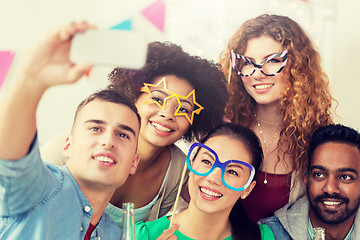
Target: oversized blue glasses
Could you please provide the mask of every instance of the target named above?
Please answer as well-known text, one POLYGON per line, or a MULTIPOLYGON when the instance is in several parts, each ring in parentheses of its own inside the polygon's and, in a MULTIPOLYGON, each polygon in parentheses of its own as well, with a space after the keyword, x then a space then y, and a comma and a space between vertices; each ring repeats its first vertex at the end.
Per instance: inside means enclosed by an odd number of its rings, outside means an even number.
POLYGON ((188 153, 186 161, 188 167, 190 171, 197 175, 202 176, 207 176, 217 167, 221 169, 221 178, 224 185, 228 188, 235 191, 243 191, 249 186, 252 181, 254 177, 255 172, 254 168, 251 164, 238 160, 229 160, 225 162, 220 162, 217 153, 209 147, 203 144, 199 143, 195 143, 191 145, 188 153))

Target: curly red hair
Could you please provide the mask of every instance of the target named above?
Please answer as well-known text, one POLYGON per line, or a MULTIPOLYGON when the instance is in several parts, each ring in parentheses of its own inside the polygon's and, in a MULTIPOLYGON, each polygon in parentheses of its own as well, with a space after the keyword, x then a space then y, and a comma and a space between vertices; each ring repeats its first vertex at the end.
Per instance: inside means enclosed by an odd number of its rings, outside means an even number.
POLYGON ((248 39, 257 38, 263 36, 269 36, 279 43, 283 48, 288 50, 288 62, 282 73, 287 82, 286 90, 280 95, 280 109, 284 117, 283 129, 281 131, 278 146, 288 146, 285 153, 289 154, 294 159, 292 168, 299 171, 296 180, 300 180, 305 172, 307 165, 307 151, 310 140, 312 134, 318 127, 332 123, 332 118, 331 107, 334 100, 329 91, 329 81, 327 76, 322 69, 320 56, 309 37, 304 31, 296 22, 285 16, 264 14, 245 22, 235 33, 230 39, 227 48, 221 53, 219 62, 223 72, 229 82, 228 86, 230 98, 226 108, 226 115, 232 122, 244 125, 250 127, 254 125, 255 121, 255 110, 256 102, 246 91, 240 76, 235 71, 231 71, 230 56, 230 50, 243 55, 246 50, 248 39))

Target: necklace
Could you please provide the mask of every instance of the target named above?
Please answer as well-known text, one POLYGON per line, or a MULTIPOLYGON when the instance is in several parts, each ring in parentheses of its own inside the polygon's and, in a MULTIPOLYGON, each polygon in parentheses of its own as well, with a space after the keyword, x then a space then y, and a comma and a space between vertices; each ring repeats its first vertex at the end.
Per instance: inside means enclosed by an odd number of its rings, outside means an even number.
MULTIPOLYGON (((255 113, 254 117, 255 116, 257 122, 256 123, 259 130, 259 137, 262 142, 262 145, 265 147, 266 153, 269 153, 269 149, 271 145, 272 146, 274 142, 277 138, 281 129, 281 124, 277 123, 269 122, 262 120, 260 120, 264 123, 271 125, 278 125, 278 127, 275 133, 271 139, 269 140, 265 139, 261 126, 260 121, 257 115, 255 113)), ((266 184, 268 183, 267 178, 267 174, 265 171, 265 175, 264 184, 266 184)))

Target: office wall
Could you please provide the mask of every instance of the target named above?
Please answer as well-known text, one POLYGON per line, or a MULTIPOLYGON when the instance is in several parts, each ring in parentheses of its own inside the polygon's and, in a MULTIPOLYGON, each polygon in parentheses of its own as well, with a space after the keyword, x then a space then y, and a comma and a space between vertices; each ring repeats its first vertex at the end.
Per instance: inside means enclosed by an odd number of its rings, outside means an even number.
MULTIPOLYGON (((330 78, 330 84, 333 94, 338 101, 336 121, 346 124, 359 130, 360 126, 359 95, 357 91, 360 87, 360 77, 356 70, 360 67, 360 29, 357 25, 360 21, 360 14, 355 10, 360 8, 360 2, 353 0, 256 0, 251 1, 239 0, 165 0, 166 10, 165 33, 154 35, 154 39, 169 40, 182 45, 186 51, 216 61, 219 53, 225 46, 227 40, 241 23, 245 20, 263 13, 269 12, 287 15, 300 23, 313 38, 323 58, 323 65, 330 78)), ((155 1, 149 0, 126 1, 112 0, 99 1, 95 0, 1 0, 0 5, 0 50, 13 50, 16 55, 5 82, 0 90, 0 98, 6 92, 14 78, 22 58, 29 47, 44 34, 70 21, 86 20, 97 25, 101 28, 107 28, 123 21, 138 16, 140 11, 155 1)), ((38 124, 40 143, 42 144, 58 133, 68 131, 71 126, 76 105, 86 96, 92 92, 107 85, 107 74, 112 67, 95 67, 88 78, 84 78, 74 85, 58 86, 48 90, 40 104, 38 114, 38 124)))

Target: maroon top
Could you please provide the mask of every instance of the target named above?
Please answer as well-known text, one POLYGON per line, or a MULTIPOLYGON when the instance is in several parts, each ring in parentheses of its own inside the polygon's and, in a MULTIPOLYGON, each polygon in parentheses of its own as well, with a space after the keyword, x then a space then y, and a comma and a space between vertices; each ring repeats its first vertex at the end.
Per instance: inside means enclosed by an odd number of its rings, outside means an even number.
POLYGON ((90 237, 92 233, 96 226, 97 225, 92 225, 90 222, 89 227, 84 238, 84 240, 90 240, 90 237))
POLYGON ((287 204, 289 200, 290 188, 288 174, 277 174, 267 173, 266 176, 267 184, 264 184, 265 176, 265 172, 258 172, 256 180, 256 185, 250 194, 246 199, 242 200, 243 206, 246 212, 251 219, 256 222, 263 218, 272 216, 276 210, 282 207, 287 204))

